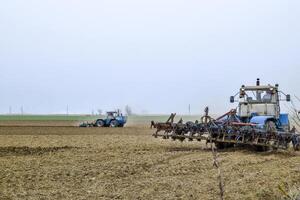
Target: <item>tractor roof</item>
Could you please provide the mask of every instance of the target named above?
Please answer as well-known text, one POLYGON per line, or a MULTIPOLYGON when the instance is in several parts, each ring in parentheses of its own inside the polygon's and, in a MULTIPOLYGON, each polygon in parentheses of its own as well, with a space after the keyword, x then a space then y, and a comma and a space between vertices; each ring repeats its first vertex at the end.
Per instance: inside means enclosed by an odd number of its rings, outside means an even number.
POLYGON ((114 114, 118 112, 114 111, 109 111, 106 113, 110 114, 114 114))
POLYGON ((278 89, 278 87, 270 85, 261 85, 259 86, 242 86, 241 89, 242 90, 244 89, 246 91, 250 91, 263 90, 278 89))

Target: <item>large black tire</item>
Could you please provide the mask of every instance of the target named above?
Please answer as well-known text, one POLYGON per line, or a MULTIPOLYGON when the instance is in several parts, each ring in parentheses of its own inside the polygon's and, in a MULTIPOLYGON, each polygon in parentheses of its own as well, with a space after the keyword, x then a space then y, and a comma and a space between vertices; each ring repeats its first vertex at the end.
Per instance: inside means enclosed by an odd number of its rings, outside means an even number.
POLYGON ((215 142, 215 147, 218 149, 223 149, 230 148, 234 147, 234 144, 230 143, 220 142, 215 142))
POLYGON ((112 120, 110 123, 110 127, 116 128, 114 127, 119 127, 119 122, 116 120, 112 120))
POLYGON ((255 151, 261 152, 265 152, 270 150, 270 148, 265 146, 257 146, 259 145, 255 146, 254 145, 255 151))
POLYGON ((96 123, 95 123, 97 127, 104 127, 105 126, 105 122, 102 120, 97 120, 96 123))

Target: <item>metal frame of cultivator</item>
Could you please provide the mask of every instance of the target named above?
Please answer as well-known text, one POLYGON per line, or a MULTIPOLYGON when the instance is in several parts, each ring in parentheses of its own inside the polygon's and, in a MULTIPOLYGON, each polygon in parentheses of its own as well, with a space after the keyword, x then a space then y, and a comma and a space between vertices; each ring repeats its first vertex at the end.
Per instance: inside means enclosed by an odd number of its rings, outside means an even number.
POLYGON ((246 123, 242 123, 237 119, 236 110, 232 110, 216 119, 211 118, 208 114, 208 108, 206 108, 205 113, 200 122, 191 122, 183 123, 181 119, 178 123, 173 123, 174 117, 172 113, 171 117, 173 122, 168 121, 165 123, 151 123, 151 127, 157 128, 157 132, 152 135, 155 137, 161 137, 164 139, 170 139, 182 141, 186 139, 190 141, 196 140, 199 141, 205 140, 207 145, 207 143, 214 143, 217 148, 220 149, 231 147, 238 145, 245 146, 254 146, 257 150, 278 149, 287 149, 292 142, 294 150, 300 150, 300 134, 295 132, 295 128, 291 131, 287 131, 269 130, 258 128, 256 124, 246 123), (165 133, 160 134, 161 130, 165 133), (227 120, 220 120, 225 118, 227 120))

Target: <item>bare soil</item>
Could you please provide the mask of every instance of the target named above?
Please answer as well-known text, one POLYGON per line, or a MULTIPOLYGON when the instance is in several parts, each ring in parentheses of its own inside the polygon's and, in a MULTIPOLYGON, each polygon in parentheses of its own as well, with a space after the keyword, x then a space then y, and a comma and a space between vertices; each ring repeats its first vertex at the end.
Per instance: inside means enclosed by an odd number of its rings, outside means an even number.
MULTIPOLYGON (((13 126, 13 122, 10 122, 10 126, 0 127, 0 199, 151 199, 219 199, 219 192, 217 178, 217 170, 213 167, 212 154, 204 142, 185 142, 157 139, 152 137, 153 130, 145 126, 134 126, 122 128, 88 128, 64 127, 62 122, 61 127, 40 127, 36 126, 22 127, 13 126)), ((287 151, 269 152, 257 152, 247 149, 229 149, 222 151, 218 151, 218 155, 222 170, 225 184, 225 199, 280 199, 282 195, 278 189, 278 185, 300 186, 300 152, 287 151)), ((44 121, 42 125, 48 124, 44 121)))

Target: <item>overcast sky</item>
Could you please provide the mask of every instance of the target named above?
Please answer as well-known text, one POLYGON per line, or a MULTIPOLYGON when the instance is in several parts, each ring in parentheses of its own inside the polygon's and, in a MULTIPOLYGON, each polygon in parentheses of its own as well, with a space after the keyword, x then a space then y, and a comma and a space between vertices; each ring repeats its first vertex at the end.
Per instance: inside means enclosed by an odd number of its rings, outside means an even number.
POLYGON ((26 113, 65 113, 68 104, 71 113, 89 113, 94 109, 112 110, 130 105, 135 113, 188 113, 188 104, 191 104, 192 113, 202 113, 204 106, 209 105, 213 113, 221 113, 235 106, 229 103, 229 96, 235 94, 242 84, 254 84, 257 77, 261 78, 263 83, 279 83, 282 90, 288 93, 300 95, 300 1, 278 0, 164 0, 43 0, 1 0, 0 13, 0 113, 8 113, 10 105, 13 112, 20 112, 21 105, 26 113))

